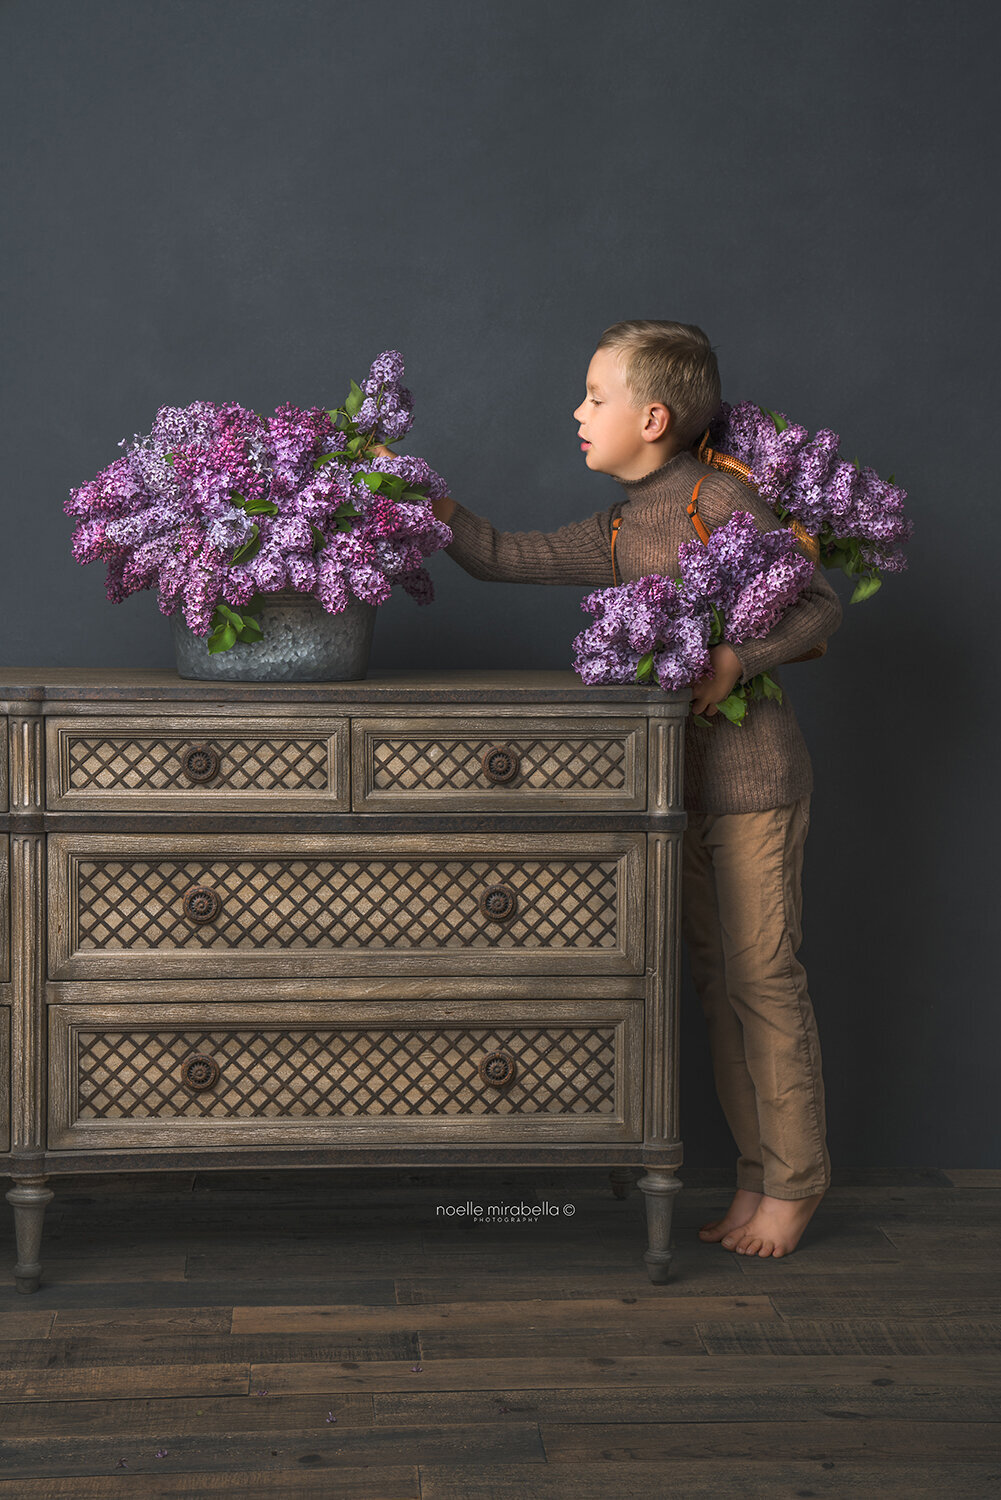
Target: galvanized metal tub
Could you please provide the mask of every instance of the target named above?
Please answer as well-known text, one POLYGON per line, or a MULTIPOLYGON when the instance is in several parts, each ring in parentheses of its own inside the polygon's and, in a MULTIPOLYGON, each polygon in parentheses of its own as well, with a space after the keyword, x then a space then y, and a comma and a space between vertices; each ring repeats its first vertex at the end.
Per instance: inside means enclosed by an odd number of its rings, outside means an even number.
POLYGON ((269 596, 256 614, 262 630, 261 640, 251 643, 238 643, 225 652, 209 653, 206 638, 197 636, 188 627, 180 609, 171 617, 178 673, 182 678, 206 680, 303 682, 357 680, 366 676, 377 607, 352 598, 343 612, 329 615, 315 597, 285 590, 269 596))

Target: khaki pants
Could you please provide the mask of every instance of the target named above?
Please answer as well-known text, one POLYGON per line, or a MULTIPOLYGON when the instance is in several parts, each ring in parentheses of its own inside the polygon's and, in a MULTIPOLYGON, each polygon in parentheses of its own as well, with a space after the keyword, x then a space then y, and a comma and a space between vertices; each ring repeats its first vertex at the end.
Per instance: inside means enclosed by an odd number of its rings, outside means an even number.
POLYGON ((738 1148, 737 1186, 785 1200, 812 1196, 830 1185, 830 1162, 826 1144, 825 1101, 819 1040, 804 969, 795 956, 802 940, 802 866, 810 803, 809 794, 786 806, 752 813, 689 813, 683 844, 683 926, 694 982, 706 1017, 718 1096, 738 1148))

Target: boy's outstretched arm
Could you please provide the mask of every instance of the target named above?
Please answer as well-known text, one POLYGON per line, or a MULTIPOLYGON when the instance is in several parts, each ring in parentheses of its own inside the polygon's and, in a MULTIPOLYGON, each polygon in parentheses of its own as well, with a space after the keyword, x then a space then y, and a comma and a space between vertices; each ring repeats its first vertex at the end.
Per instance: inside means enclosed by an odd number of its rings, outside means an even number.
MULTIPOLYGON (((436 518, 453 528, 453 541, 445 550, 465 571, 482 580, 604 587, 612 584, 611 551, 611 520, 615 506, 552 532, 502 532, 449 496, 431 503, 436 518)), ((375 444, 374 451, 382 457, 396 457, 388 447, 375 444)))
MULTIPOLYGON (((803 655, 827 639, 841 623, 843 611, 839 598, 817 564, 804 592, 764 638, 728 644, 741 663, 741 682, 803 655)), ((761 531, 781 529, 783 524, 757 494, 732 477, 719 474, 707 479, 699 494, 699 512, 711 530, 724 524, 736 509, 748 511, 761 531)))
POLYGON ((485 519, 452 500, 454 507, 446 522, 453 530, 453 541, 445 550, 465 571, 482 580, 603 587, 611 586, 611 508, 549 532, 535 531, 513 532, 498 531, 485 519))

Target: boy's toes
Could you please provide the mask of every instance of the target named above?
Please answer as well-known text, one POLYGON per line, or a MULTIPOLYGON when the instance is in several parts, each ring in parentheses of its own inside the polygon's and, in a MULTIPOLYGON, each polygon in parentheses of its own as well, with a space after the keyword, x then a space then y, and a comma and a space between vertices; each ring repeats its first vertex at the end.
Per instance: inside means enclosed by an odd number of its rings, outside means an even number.
POLYGON ((750 1255, 758 1254, 761 1246, 763 1242, 759 1236, 746 1236, 737 1243, 737 1253, 745 1255, 752 1254, 750 1255))
POLYGON ((725 1221, 716 1221, 702 1226, 698 1231, 700 1238, 707 1242, 717 1242, 722 1241, 729 1231, 725 1221))

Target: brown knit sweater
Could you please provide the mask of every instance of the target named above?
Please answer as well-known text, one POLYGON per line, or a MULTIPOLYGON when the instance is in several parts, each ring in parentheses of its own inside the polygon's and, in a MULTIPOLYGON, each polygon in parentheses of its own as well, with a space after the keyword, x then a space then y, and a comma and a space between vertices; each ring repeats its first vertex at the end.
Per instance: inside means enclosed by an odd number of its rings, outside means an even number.
MULTIPOLYGON (((639 480, 619 480, 624 498, 607 509, 553 531, 501 532, 457 502, 450 522, 454 540, 446 551, 468 572, 479 579, 597 588, 612 586, 611 524, 616 515, 623 517, 614 552, 618 582, 629 581, 651 573, 679 577, 678 547, 696 535, 686 509, 697 479, 708 475, 698 494, 698 511, 710 530, 725 523, 734 510, 748 510, 761 530, 773 530, 782 524, 755 491, 736 478, 701 464, 690 451, 683 451, 639 480)), ((785 805, 813 789, 812 764, 785 686, 782 703, 758 699, 749 704, 743 726, 732 725, 721 713, 711 716, 709 729, 687 719, 685 746, 685 806, 697 812, 747 812, 785 805)), ((807 590, 765 638, 731 646, 743 666, 741 682, 765 670, 779 683, 775 667, 803 654, 832 634, 842 619, 841 602, 817 566, 807 590)))

